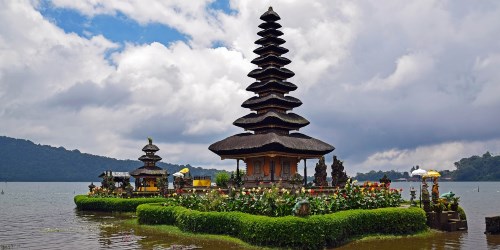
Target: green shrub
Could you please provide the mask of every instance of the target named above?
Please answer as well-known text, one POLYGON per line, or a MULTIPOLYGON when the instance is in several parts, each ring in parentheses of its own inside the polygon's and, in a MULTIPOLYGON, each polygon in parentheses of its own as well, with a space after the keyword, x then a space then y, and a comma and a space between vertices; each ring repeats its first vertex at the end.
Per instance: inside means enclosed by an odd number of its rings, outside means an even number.
POLYGON ((321 249, 327 246, 338 246, 350 238, 370 234, 393 234, 398 235, 415 233, 427 229, 425 212, 419 208, 385 208, 369 210, 352 210, 323 215, 315 215, 304 218, 291 216, 279 217, 271 217, 247 214, 239 212, 202 212, 178 206, 163 206, 159 204, 146 204, 137 207, 137 215, 140 223, 151 224, 165 224, 176 225, 183 231, 214 234, 224 234, 234 236, 255 245, 291 248, 314 249, 321 249))
POLYGON ((215 176, 215 180, 216 184, 218 187, 227 188, 230 177, 228 173, 224 171, 219 171, 215 176))
POLYGON ((457 211, 459 213, 460 219, 465 220, 466 220, 466 214, 464 210, 461 206, 458 206, 457 211))
POLYGON ((135 212, 138 205, 148 203, 152 203, 165 202, 167 198, 117 198, 111 197, 107 198, 99 197, 89 197, 86 195, 78 195, 74 197, 74 201, 76 205, 78 210, 96 211, 123 212, 135 212))

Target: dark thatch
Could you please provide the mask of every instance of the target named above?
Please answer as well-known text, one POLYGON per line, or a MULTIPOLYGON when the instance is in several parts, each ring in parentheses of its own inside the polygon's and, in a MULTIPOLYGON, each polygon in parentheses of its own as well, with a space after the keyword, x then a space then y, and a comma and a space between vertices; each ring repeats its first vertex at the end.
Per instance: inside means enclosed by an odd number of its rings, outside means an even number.
POLYGON ((269 28, 258 32, 257 34, 262 37, 271 36, 277 36, 275 37, 282 36, 284 33, 282 31, 278 30, 275 28, 269 28))
POLYGON ((260 82, 255 82, 248 86, 246 89, 248 91, 256 92, 256 93, 264 91, 268 91, 271 89, 278 91, 282 93, 287 93, 291 91, 293 91, 297 89, 296 85, 292 83, 284 81, 280 81, 272 80, 270 81, 260 82))
POLYGON ((142 151, 147 152, 154 152, 159 151, 159 149, 156 145, 152 144, 147 144, 147 145, 143 147, 142 151))
POLYGON ((167 175, 167 171, 162 169, 162 168, 156 166, 152 167, 148 167, 144 166, 130 172, 130 175, 135 177, 138 176, 156 176, 167 175))
POLYGON ((284 96, 276 94, 270 94, 265 96, 255 96, 250 98, 244 102, 241 106, 245 108, 249 108, 255 110, 271 107, 280 107, 287 110, 290 110, 294 108, 298 107, 303 104, 300 100, 291 96, 284 96))
POLYGON ((280 68, 272 66, 262 69, 255 69, 251 71, 248 75, 250 77, 258 79, 262 79, 266 78, 273 77, 284 80, 285 79, 293 77, 295 73, 288 69, 284 68, 280 68))
POLYGON ((284 39, 272 36, 268 36, 259 39, 255 41, 255 44, 263 45, 270 44, 280 45, 285 43, 286 41, 284 39))
POLYGON ((143 155, 139 158, 137 158, 141 161, 146 162, 152 162, 150 161, 155 162, 160 161, 162 158, 160 156, 156 155, 143 155))
POLYGON ((260 28, 265 30, 268 29, 278 29, 282 27, 282 25, 278 23, 272 22, 264 22, 257 26, 260 28))
POLYGON ((279 56, 272 54, 269 55, 266 55, 258 57, 252 60, 251 63, 258 65, 261 67, 265 66, 269 64, 279 65, 281 67, 290 63, 292 62, 287 58, 279 56))
POLYGON ((264 113, 260 114, 252 113, 242 117, 236 120, 233 124, 240 127, 245 128, 256 126, 262 126, 268 124, 273 124, 278 125, 288 126, 296 128, 300 128, 308 125, 309 121, 301 116, 294 113, 281 113, 273 111, 271 111, 264 113))
POLYGON ((274 12, 272 7, 269 7, 268 11, 261 15, 260 19, 267 22, 274 22, 281 19, 279 15, 275 12, 274 12))
POLYGON ((279 152, 321 156, 333 151, 334 147, 322 141, 305 135, 300 133, 293 133, 289 135, 279 135, 275 133, 258 134, 242 133, 227 138, 210 145, 209 149, 213 152, 221 156, 230 155, 237 155, 268 152, 271 151, 279 152))
POLYGON ((272 53, 281 55, 287 53, 289 50, 283 47, 277 45, 271 44, 263 46, 262 46, 254 50, 253 52, 259 55, 263 55, 265 54, 272 53))

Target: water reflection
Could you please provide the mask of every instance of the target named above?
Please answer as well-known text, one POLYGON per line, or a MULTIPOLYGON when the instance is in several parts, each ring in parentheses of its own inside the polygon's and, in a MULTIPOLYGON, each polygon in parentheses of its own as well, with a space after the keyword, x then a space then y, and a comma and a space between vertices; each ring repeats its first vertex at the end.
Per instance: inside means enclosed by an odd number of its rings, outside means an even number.
MULTIPOLYGON (((194 237, 163 232, 151 227, 126 223, 134 214, 116 213, 80 212, 75 210, 75 205, 73 201, 74 193, 78 194, 87 192, 88 183, 0 183, 0 188, 4 190, 5 194, 0 196, 0 248, 39 249, 98 249, 103 248, 136 249, 167 249, 174 245, 195 245, 207 249, 240 249, 242 246, 213 239, 204 239, 198 236, 194 237)), ((385 239, 350 243, 339 249, 477 249, 485 249, 500 250, 500 235, 484 235, 485 225, 484 216, 500 215, 500 182, 461 183, 453 182, 446 183, 442 182, 440 188, 443 192, 452 191, 461 197, 461 205, 465 208, 468 218, 469 231, 465 233, 442 233, 432 237, 414 238, 402 238, 390 240, 385 239), (476 192, 479 185, 481 192, 476 192)), ((393 188, 403 188, 405 197, 409 197, 408 189, 417 183, 393 183, 393 188)))
POLYGON ((489 249, 491 249, 500 250, 500 235, 486 235, 487 244, 489 249))
POLYGON ((465 245, 463 240, 466 233, 460 232, 447 233, 437 232, 435 235, 418 237, 405 237, 394 239, 377 239, 352 242, 338 248, 339 249, 347 250, 354 249, 376 249, 393 250, 406 249, 410 250, 447 249, 459 249, 463 246, 463 249, 475 249, 475 247, 465 245))
POLYGON ((168 249, 172 248, 179 249, 193 249, 197 248, 208 249, 243 249, 240 245, 233 243, 212 239, 202 239, 199 237, 188 237, 174 234, 162 231, 149 226, 144 226, 126 222, 135 217, 134 213, 113 213, 75 211, 75 215, 84 223, 88 224, 90 228, 95 228, 98 232, 98 241, 101 248, 138 249, 168 249))

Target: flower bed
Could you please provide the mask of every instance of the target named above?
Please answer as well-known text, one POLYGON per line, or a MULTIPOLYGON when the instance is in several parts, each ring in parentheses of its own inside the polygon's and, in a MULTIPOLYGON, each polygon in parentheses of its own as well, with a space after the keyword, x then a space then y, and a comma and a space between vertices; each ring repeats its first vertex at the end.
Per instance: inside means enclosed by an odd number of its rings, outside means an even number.
POLYGON ((345 211, 324 215, 314 215, 303 218, 291 216, 279 217, 271 217, 254 215, 238 212, 201 212, 178 206, 164 206, 160 204, 146 204, 138 206, 136 214, 140 223, 147 224, 164 224, 175 225, 184 231, 199 233, 220 234, 230 235, 256 245, 308 249, 321 249, 327 246, 337 246, 354 237, 372 234, 385 234, 398 235, 415 233, 426 229, 426 219, 424 211, 419 208, 386 208, 366 210, 361 209, 345 211))
POLYGON ((181 206, 200 211, 211 211, 226 212, 235 211, 258 215, 263 215, 277 217, 292 215, 293 208, 298 201, 308 201, 310 205, 310 210, 312 215, 327 214, 343 210, 358 209, 371 209, 387 207, 398 207, 402 202, 400 191, 375 183, 366 183, 362 186, 348 184, 342 189, 317 190, 311 189, 304 189, 290 192, 288 189, 279 189, 278 187, 245 189, 238 190, 232 189, 228 194, 220 190, 207 190, 204 195, 197 194, 194 189, 184 193, 171 195, 165 203, 168 206, 181 206))
POLYGON ((74 201, 76 205, 78 210, 96 211, 117 212, 135 212, 137 207, 142 204, 164 202, 168 200, 165 198, 124 198, 102 197, 90 197, 86 195, 78 195, 74 197, 74 201))

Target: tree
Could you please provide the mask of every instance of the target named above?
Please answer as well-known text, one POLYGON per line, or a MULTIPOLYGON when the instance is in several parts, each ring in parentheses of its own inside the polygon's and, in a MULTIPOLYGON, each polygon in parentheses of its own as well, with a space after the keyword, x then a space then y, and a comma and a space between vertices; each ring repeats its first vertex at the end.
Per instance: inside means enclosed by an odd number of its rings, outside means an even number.
POLYGON ((224 171, 220 171, 222 172, 218 172, 215 176, 215 180, 216 184, 218 187, 222 187, 227 188, 230 177, 228 173, 224 171))

